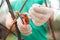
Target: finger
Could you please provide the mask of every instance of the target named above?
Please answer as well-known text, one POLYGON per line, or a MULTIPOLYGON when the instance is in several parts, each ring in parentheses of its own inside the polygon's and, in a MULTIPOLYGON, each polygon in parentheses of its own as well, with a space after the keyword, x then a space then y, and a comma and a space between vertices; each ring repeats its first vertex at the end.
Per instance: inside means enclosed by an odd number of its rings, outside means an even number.
POLYGON ((34 12, 32 8, 30 8, 29 13, 31 18, 37 20, 35 19, 39 19, 34 15, 36 14, 38 14, 34 12))
POLYGON ((33 4, 32 7, 37 7, 35 6, 41 7, 43 5, 37 4, 33 4))
POLYGON ((32 20, 38 22, 40 19, 34 15, 32 13, 31 16, 32 20))
POLYGON ((36 6, 31 8, 35 11, 35 12, 45 14, 50 13, 51 8, 46 7, 42 6, 43 7, 36 6))
POLYGON ((23 25, 27 25, 26 21, 25 20, 24 18, 23 21, 24 22, 23 25))
POLYGON ((44 15, 45 14, 33 13, 33 15, 41 20, 44 20, 42 19, 47 18, 47 20, 50 16, 50 14, 49 13, 44 15))
POLYGON ((41 11, 40 7, 42 6, 38 4, 36 4, 32 6, 32 9, 38 13, 42 12, 41 11))
POLYGON ((17 24, 18 28, 20 31, 21 33, 21 29, 23 26, 21 25, 23 25, 21 20, 20 17, 17 19, 17 24))
POLYGON ((17 20, 17 24, 18 26, 22 26, 22 19, 21 21, 20 16, 17 20))

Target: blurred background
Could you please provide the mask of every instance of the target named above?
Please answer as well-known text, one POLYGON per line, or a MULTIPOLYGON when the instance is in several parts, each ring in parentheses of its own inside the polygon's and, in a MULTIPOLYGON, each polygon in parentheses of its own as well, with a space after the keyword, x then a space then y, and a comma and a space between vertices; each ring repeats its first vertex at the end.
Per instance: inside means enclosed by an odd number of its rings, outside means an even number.
MULTIPOLYGON (((51 8, 53 8, 54 11, 54 21, 53 21, 53 28, 54 28, 55 34, 57 40, 60 40, 60 0, 49 0, 50 1, 50 4, 49 4, 51 6, 51 8)), ((0 40, 3 40, 3 38, 2 37, 5 35, 5 33, 7 33, 7 29, 6 28, 2 27, 2 25, 0 25, 0 40)), ((2 11, 0 11, 0 22, 1 24, 5 25, 5 20, 7 20, 5 19, 6 13, 4 12, 4 14, 1 14, 2 11), (1 21, 2 20, 2 21, 1 21)), ((0 10, 2 10, 2 9, 5 10, 6 6, 5 6, 6 3, 5 0, 2 1, 2 0, 0 0, 0 6, 1 6, 0 10), (1 4, 3 5, 1 6, 1 4), (1 8, 3 8, 1 9, 1 8), (4 7, 3 7, 4 6, 4 7)), ((13 40, 13 39, 15 36, 11 34, 6 38, 6 40, 13 40)), ((51 32, 49 32, 50 30, 48 29, 49 31, 48 31, 48 38, 49 40, 53 40, 51 32)), ((11 2, 15 1, 15 0, 11 0, 11 2)))

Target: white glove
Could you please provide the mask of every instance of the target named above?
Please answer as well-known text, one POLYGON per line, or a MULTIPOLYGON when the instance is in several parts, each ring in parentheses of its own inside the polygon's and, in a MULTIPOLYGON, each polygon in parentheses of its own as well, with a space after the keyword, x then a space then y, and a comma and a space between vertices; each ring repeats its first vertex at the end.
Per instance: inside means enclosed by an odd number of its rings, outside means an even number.
POLYGON ((19 17, 17 20, 17 24, 20 31, 23 35, 27 36, 31 34, 32 33, 32 29, 30 25, 28 24, 24 25, 26 24, 22 24, 22 21, 19 17))
POLYGON ((33 22, 36 26, 39 26, 43 24, 47 21, 48 21, 49 18, 52 12, 52 10, 50 8, 44 7, 38 4, 36 4, 32 5, 32 6, 29 10, 29 14, 33 22))
MULTIPOLYGON (((32 33, 32 29, 29 24, 25 25, 23 25, 21 19, 19 17, 17 20, 17 24, 20 31, 23 35, 27 36, 31 34, 32 33)), ((13 20, 9 12, 6 17, 6 26, 9 30, 10 29, 13 23, 13 20)), ((13 25, 12 31, 16 31, 15 25, 13 25)))

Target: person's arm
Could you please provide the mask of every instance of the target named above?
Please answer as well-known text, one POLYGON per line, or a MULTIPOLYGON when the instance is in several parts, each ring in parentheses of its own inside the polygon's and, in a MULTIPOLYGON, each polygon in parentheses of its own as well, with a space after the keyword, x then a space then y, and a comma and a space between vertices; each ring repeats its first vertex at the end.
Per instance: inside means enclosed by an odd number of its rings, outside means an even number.
MULTIPOLYGON (((6 24, 5 24, 7 20, 9 20, 10 15, 9 15, 10 13, 9 13, 9 10, 6 1, 4 1, 4 3, 2 4, 2 7, 0 8, 0 23, 3 24, 4 26, 6 26, 7 28, 10 29, 10 26, 7 27, 6 24), (8 16, 8 19, 7 19, 7 16, 8 16), (9 16, 8 15, 9 15, 9 16)), ((15 1, 12 2, 10 1, 12 8, 15 8, 13 7, 15 5, 15 1)), ((12 28, 13 30, 12 31, 14 31, 15 30, 15 28, 12 28)))
POLYGON ((7 10, 8 9, 7 6, 6 2, 4 2, 1 7, 0 10, 0 23, 4 25, 5 25, 6 18, 7 10))

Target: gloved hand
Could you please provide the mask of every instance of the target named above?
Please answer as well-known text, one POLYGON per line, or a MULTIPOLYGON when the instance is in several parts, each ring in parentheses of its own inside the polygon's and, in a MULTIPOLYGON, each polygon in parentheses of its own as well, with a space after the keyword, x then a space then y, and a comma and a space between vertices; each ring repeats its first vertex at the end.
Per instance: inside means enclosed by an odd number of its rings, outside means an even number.
MULTIPOLYGON (((31 34, 32 33, 32 29, 29 24, 22 24, 22 22, 21 18, 18 18, 17 20, 17 24, 20 31, 23 35, 27 36, 31 34)), ((10 29, 13 23, 13 20, 10 14, 11 13, 8 13, 6 19, 6 26, 9 30, 10 29)), ((11 31, 16 31, 15 25, 13 25, 13 27, 11 31)), ((24 23, 25 23, 25 22, 24 21, 24 23)))
POLYGON ((33 4, 31 8, 29 10, 29 14, 34 24, 37 26, 43 25, 46 21, 47 22, 50 17, 52 13, 53 12, 51 8, 49 8, 42 6, 38 4, 33 4))
MULTIPOLYGON (((27 25, 25 19, 23 19, 24 25, 22 22, 21 18, 18 18, 17 20, 17 24, 20 31, 23 35, 27 36, 31 34, 32 33, 32 29, 30 25, 28 23, 27 25)), ((24 14, 25 14, 25 13, 24 12, 24 14)), ((26 18, 26 17, 25 16, 25 18, 26 18)))

